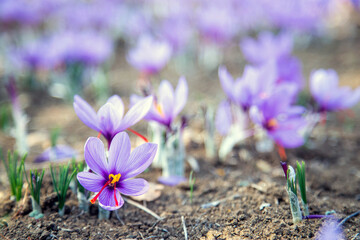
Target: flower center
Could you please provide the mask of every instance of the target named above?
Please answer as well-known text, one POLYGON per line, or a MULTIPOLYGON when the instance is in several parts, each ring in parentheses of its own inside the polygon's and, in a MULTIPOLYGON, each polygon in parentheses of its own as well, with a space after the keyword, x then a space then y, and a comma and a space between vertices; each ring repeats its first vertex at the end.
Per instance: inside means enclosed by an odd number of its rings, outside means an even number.
POLYGON ((161 104, 155 102, 154 105, 155 103, 155 107, 158 113, 163 117, 165 116, 164 111, 163 113, 163 108, 161 104))
POLYGON ((278 125, 278 121, 274 118, 270 119, 267 123, 267 128, 269 129, 273 129, 277 127, 278 125))
POLYGON ((103 190, 109 185, 114 188, 114 194, 115 206, 118 206, 118 203, 116 195, 116 184, 120 179, 121 175, 120 173, 115 175, 113 174, 109 174, 109 179, 104 185, 101 189, 95 196, 95 197, 90 200, 91 203, 94 204, 100 195, 103 190))

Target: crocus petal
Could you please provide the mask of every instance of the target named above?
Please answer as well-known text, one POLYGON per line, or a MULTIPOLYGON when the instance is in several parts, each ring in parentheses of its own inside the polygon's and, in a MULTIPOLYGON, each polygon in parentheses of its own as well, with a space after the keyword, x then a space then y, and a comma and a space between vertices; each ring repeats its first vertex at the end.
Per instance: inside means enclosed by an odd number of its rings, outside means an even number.
POLYGON ((117 95, 113 95, 113 96, 109 98, 107 102, 113 104, 118 113, 118 118, 121 119, 122 119, 124 112, 124 105, 122 99, 117 95))
POLYGON ((69 146, 65 145, 56 145, 56 146, 48 148, 33 161, 36 163, 48 161, 57 161, 69 158, 75 157, 77 154, 77 153, 74 149, 69 146))
POLYGON ((154 97, 150 96, 138 102, 132 107, 129 110, 126 114, 121 122, 120 126, 118 127, 116 131, 118 132, 123 131, 128 128, 140 121, 149 111, 153 103, 153 98, 154 97))
POLYGON ((231 106, 229 102, 225 100, 221 102, 217 110, 215 118, 215 125, 218 132, 223 136, 227 134, 232 124, 232 117, 231 106))
POLYGON ((230 100, 233 100, 233 87, 234 81, 233 77, 232 77, 224 66, 220 66, 218 72, 219 77, 221 85, 225 93, 230 100))
POLYGON ((178 84, 175 91, 175 104, 173 112, 173 117, 177 116, 181 111, 184 107, 186 103, 188 96, 188 86, 185 77, 181 77, 179 80, 178 84))
POLYGON ((102 176, 94 173, 88 172, 80 172, 77 174, 77 178, 80 183, 83 187, 89 191, 94 192, 99 192, 101 189, 105 184, 107 180, 102 176))
POLYGON ((113 211, 118 209, 121 208, 124 203, 124 201, 121 196, 117 188, 115 191, 116 191, 116 198, 118 202, 118 206, 116 206, 115 202, 114 193, 114 189, 110 187, 106 187, 101 193, 99 197, 99 200, 100 206, 106 210, 113 211))
POLYGON ((327 102, 331 99, 332 94, 337 91, 336 90, 338 85, 338 76, 335 70, 330 69, 328 70, 320 69, 315 71, 314 70, 311 74, 310 79, 310 90, 313 96, 318 103, 321 107, 326 107, 327 102))
POLYGON ((346 99, 344 99, 343 104, 342 103, 344 109, 345 108, 350 108, 357 104, 359 102, 360 98, 360 88, 356 88, 358 89, 355 89, 352 93, 348 95, 346 99))
POLYGON ((96 113, 92 107, 78 95, 75 95, 74 98, 74 104, 73 102, 74 109, 77 115, 84 124, 93 129, 97 131, 101 131, 100 130, 97 118, 96 113))
POLYGON ((99 110, 97 114, 99 123, 100 125, 102 134, 104 134, 106 138, 111 138, 117 128, 118 127, 121 120, 120 116, 120 112, 118 112, 112 103, 106 103, 106 104, 102 106, 99 110))
POLYGON ((122 164, 126 167, 122 169, 121 168, 120 174, 121 172, 121 177, 123 180, 134 177, 135 176, 141 173, 147 168, 149 167, 153 160, 155 156, 157 149, 157 144, 149 143, 145 143, 134 149, 128 159, 124 159, 122 164))
POLYGON ((104 145, 101 140, 95 137, 90 137, 85 144, 84 151, 85 160, 90 169, 94 172, 102 176, 104 177, 102 178, 108 179, 109 172, 108 171, 108 164, 106 158, 104 147, 104 145))
POLYGON ((123 132, 116 134, 115 136, 112 140, 109 151, 109 156, 108 160, 109 162, 109 173, 115 174, 119 173, 121 169, 125 168, 124 164, 125 160, 129 159, 131 150, 131 145, 129 137, 127 133, 123 132))
POLYGON ((270 134, 274 139, 277 143, 286 148, 293 148, 298 147, 304 144, 304 137, 302 133, 303 128, 305 127, 307 123, 304 119, 300 117, 300 118, 291 119, 283 121, 284 122, 279 122, 279 128, 275 130, 270 132, 270 134))
POLYGON ((166 185, 171 186, 175 186, 181 183, 186 181, 187 179, 185 177, 179 176, 171 176, 167 177, 159 177, 158 180, 160 183, 166 185))
POLYGON ((158 103, 161 104, 163 114, 164 114, 166 119, 170 122, 172 119, 174 107, 174 100, 175 102, 174 94, 174 90, 171 84, 167 80, 163 80, 160 84, 158 90, 158 103))
POLYGON ((118 188, 121 194, 129 195, 134 196, 138 196, 143 194, 147 192, 149 188, 149 185, 147 181, 141 178, 137 178, 135 179, 130 179, 125 181, 121 181, 118 188))

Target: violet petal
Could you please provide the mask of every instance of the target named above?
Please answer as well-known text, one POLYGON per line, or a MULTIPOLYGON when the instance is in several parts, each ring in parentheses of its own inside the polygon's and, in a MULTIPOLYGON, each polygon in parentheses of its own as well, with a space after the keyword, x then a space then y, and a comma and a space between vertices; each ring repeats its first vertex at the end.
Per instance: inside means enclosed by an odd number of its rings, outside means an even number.
POLYGON ((130 179, 125 181, 121 181, 120 184, 119 188, 118 188, 121 194, 129 195, 134 196, 138 196, 143 194, 147 192, 149 188, 149 185, 147 181, 141 178, 137 178, 135 179, 130 179))
POLYGON ((119 172, 121 173, 121 177, 123 180, 134 177, 142 172, 149 167, 153 160, 157 151, 157 144, 149 143, 144 143, 132 151, 130 157, 127 159, 123 159, 124 162, 122 162, 123 166, 126 166, 119 172))
POLYGON ((108 164, 106 158, 103 142, 99 139, 95 137, 90 137, 85 144, 84 151, 85 160, 90 169, 94 172, 102 176, 106 179, 108 179, 109 174, 108 169, 108 164))

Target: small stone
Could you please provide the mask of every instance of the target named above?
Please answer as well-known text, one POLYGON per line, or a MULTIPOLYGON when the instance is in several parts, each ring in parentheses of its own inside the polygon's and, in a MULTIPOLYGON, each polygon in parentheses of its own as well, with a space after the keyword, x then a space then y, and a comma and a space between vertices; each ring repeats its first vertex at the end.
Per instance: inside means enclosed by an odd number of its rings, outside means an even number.
POLYGON ((260 211, 267 207, 270 207, 271 205, 272 204, 268 203, 263 202, 260 206, 259 209, 260 211))
POLYGON ((51 234, 49 233, 51 232, 45 231, 44 230, 39 239, 41 240, 45 240, 49 238, 47 237, 50 237, 51 234))

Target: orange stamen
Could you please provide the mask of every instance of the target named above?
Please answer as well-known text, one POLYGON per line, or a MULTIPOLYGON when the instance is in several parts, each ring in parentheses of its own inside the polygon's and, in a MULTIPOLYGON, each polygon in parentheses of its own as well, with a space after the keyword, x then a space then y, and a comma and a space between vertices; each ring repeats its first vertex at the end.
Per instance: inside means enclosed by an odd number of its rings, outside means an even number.
POLYGON ((96 195, 96 196, 89 201, 93 204, 94 204, 100 195, 101 193, 105 188, 106 187, 111 183, 112 179, 110 179, 110 180, 106 182, 106 183, 102 188, 96 195))
POLYGON ((149 142, 148 139, 139 133, 130 128, 127 128, 127 130, 128 130, 134 134, 141 138, 146 142, 149 142))
POLYGON ((277 150, 280 157, 282 161, 286 161, 287 159, 287 157, 285 149, 281 145, 277 144, 277 150))
POLYGON ((273 118, 269 120, 268 123, 268 127, 274 128, 277 127, 278 123, 276 119, 274 118, 273 118))
POLYGON ((101 136, 101 130, 98 134, 97 138, 100 138, 101 136))

